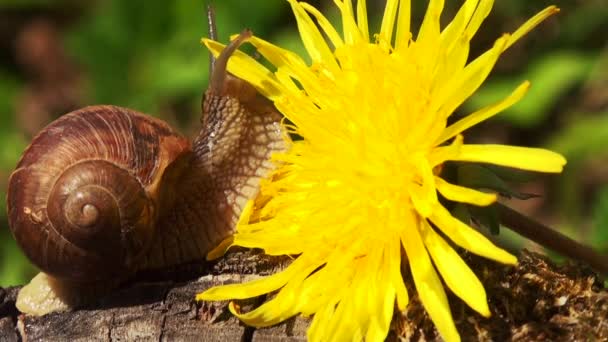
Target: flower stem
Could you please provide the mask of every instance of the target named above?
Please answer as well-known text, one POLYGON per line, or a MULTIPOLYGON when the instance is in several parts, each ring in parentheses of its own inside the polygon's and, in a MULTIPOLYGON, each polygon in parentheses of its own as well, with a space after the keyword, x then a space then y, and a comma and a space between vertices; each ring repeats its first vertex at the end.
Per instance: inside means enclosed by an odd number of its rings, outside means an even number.
POLYGON ((595 251, 590 247, 582 244, 564 235, 553 229, 533 220, 526 216, 500 203, 495 204, 498 210, 501 224, 508 228, 529 239, 566 257, 584 262, 601 273, 608 276, 608 256, 599 253, 595 251))

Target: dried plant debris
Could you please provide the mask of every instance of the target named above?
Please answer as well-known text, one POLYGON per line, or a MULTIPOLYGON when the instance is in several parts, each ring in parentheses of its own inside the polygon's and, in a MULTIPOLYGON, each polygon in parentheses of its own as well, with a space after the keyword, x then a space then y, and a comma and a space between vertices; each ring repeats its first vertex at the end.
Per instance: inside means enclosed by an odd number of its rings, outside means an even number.
MULTIPOLYGON (((563 266, 556 266, 540 255, 524 251, 517 267, 504 267, 470 254, 465 255, 465 259, 482 281, 487 291, 492 316, 487 319, 477 314, 451 294, 449 298, 457 327, 463 341, 471 340, 516 341, 546 340, 553 341, 608 340, 608 289, 604 288, 601 279, 584 265, 570 263, 563 266)), ((406 313, 396 315, 389 340, 400 337, 409 340, 433 340, 438 338, 438 334, 416 295, 414 295, 406 313)))

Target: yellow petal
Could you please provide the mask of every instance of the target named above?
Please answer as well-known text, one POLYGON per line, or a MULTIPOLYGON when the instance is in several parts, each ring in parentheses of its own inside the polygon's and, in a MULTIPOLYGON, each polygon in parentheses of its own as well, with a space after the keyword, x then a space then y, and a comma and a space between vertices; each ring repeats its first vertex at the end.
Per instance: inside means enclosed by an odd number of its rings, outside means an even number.
POLYGON ((265 327, 277 324, 297 314, 298 312, 298 297, 292 294, 298 293, 298 288, 302 281, 310 272, 302 272, 294 277, 274 298, 268 301, 251 311, 246 313, 240 313, 235 306, 234 302, 229 303, 229 308, 232 314, 248 325, 256 327, 265 327))
POLYGON ((397 22, 397 26, 395 44, 395 49, 397 50, 402 49, 408 46, 409 42, 412 37, 410 30, 411 12, 411 0, 401 0, 399 6, 399 10, 397 22))
POLYGON ((429 155, 429 165, 433 168, 438 165, 442 164, 446 161, 451 160, 460 154, 460 149, 463 144, 463 139, 462 135, 457 135, 452 144, 446 146, 442 146, 434 148, 429 155))
POLYGON ((277 324, 297 314, 305 303, 305 299, 298 295, 302 292, 303 283, 307 277, 319 267, 319 265, 312 265, 299 272, 292 278, 288 282, 279 292, 274 298, 268 301, 251 311, 246 313, 239 313, 232 302, 230 305, 230 311, 241 320, 249 325, 257 327, 264 327, 277 324))
POLYGON ((369 33, 368 20, 367 11, 366 0, 357 0, 357 24, 361 33, 362 37, 365 42, 369 42, 369 33))
POLYGON ((335 310, 335 305, 326 305, 323 309, 315 313, 315 315, 307 332, 307 339, 311 342, 325 342, 325 336, 331 335, 327 331, 327 324, 333 315, 335 310))
POLYGON ((419 173, 422 177, 420 186, 416 185, 412 185, 409 190, 412 201, 416 210, 423 217, 429 216, 433 210, 433 208, 437 202, 437 193, 435 185, 435 176, 433 176, 433 171, 426 160, 418 160, 416 163, 419 173))
POLYGON ((537 26, 539 24, 550 16, 559 12, 560 10, 555 6, 549 6, 530 19, 512 34, 507 44, 506 48, 510 47, 514 43, 537 26))
POLYGON ((342 39, 331 23, 327 19, 323 14, 314 7, 307 3, 303 2, 299 4, 308 12, 315 17, 319 25, 327 36, 335 49, 344 45, 344 43, 342 39))
POLYGON ((454 18, 441 33, 442 43, 446 45, 448 51, 452 45, 462 36, 466 27, 470 21, 473 14, 475 13, 479 0, 466 0, 459 10, 454 18))
POLYGON ((258 52, 272 64, 278 68, 284 68, 293 72, 291 74, 299 74, 295 71, 303 72, 301 71, 308 68, 305 61, 298 55, 288 50, 283 49, 256 36, 249 38, 248 42, 255 46, 258 52))
POLYGON ((484 316, 489 318, 490 314, 484 287, 476 276, 457 253, 426 223, 422 229, 423 241, 433 260, 434 265, 436 266, 444 281, 452 291, 472 308, 484 316))
POLYGON ((417 41, 422 41, 430 37, 434 37, 439 36, 440 30, 440 18, 444 5, 444 0, 430 0, 429 4, 422 23, 417 37, 417 41))
POLYGON ((217 259, 223 256, 226 252, 233 244, 234 239, 232 235, 222 241, 219 245, 214 248, 207 254, 206 259, 207 260, 209 261, 217 259))
POLYGON ((254 208, 255 201, 251 199, 246 202, 246 203, 237 222, 236 228, 237 226, 237 228, 242 225, 248 224, 252 213, 254 208))
POLYGON ((435 79, 435 83, 440 85, 448 82, 448 80, 459 73, 464 67, 467 61, 469 50, 469 44, 471 37, 465 34, 465 29, 476 9, 479 0, 467 0, 461 7, 455 17, 441 33, 441 55, 442 60, 435 79))
MULTIPOLYGON (((369 265, 373 275, 373 268, 377 273, 376 277, 370 279, 375 285, 369 289, 368 298, 369 312, 372 314, 361 317, 369 322, 365 341, 385 341, 388 333, 393 314, 396 294, 394 288, 391 283, 391 278, 394 271, 391 267, 389 248, 390 241, 377 249, 380 251, 378 259, 370 261, 369 265)), ((391 242, 398 242, 398 237, 396 236, 391 242)), ((364 289, 367 287, 363 284, 359 284, 360 288, 364 289)))
POLYGON ((481 0, 478 4, 476 9, 470 21, 469 22, 465 31, 465 34, 470 37, 474 36, 481 25, 485 19, 490 13, 493 6, 494 0, 481 0))
POLYGON ((369 279, 375 274, 375 270, 370 269, 368 260, 369 256, 356 261, 354 265, 349 266, 357 269, 351 284, 345 284, 345 295, 340 303, 337 307, 334 315, 331 320, 328 330, 331 335, 331 341, 358 341, 363 340, 364 333, 368 326, 370 317, 376 313, 370 311, 368 305, 370 301, 375 300, 369 292, 374 285, 369 283, 369 279))
POLYGON ((196 300, 215 300, 244 299, 254 297, 271 292, 283 286, 294 277, 309 270, 308 274, 317 267, 320 266, 319 263, 300 256, 287 268, 280 272, 267 277, 242 284, 232 284, 219 286, 211 288, 196 296, 196 300))
POLYGON ((480 0, 466 0, 458 12, 454 19, 441 34, 441 43, 445 51, 445 61, 442 69, 437 73, 436 84, 442 84, 446 83, 455 76, 459 75, 462 71, 468 59, 470 47, 470 41, 479 27, 490 12, 493 1, 480 0))
POLYGON ((408 293, 402 276, 401 269, 401 244, 398 237, 389 242, 389 251, 388 262, 391 274, 390 275, 391 281, 395 288, 396 297, 397 301, 397 306, 400 311, 404 311, 409 301, 408 293))
POLYGON ((292 309, 291 303, 284 301, 278 301, 276 298, 265 303, 252 311, 245 313, 240 313, 234 302, 230 302, 229 307, 230 312, 240 320, 248 325, 259 328, 271 326, 279 323, 297 314, 298 313, 292 309))
POLYGON ((406 251, 415 285, 422 304, 436 326, 442 338, 448 341, 459 341, 460 338, 455 326, 450 310, 446 295, 441 282, 433 266, 421 239, 418 229, 418 223, 414 226, 408 227, 401 237, 401 241, 406 251))
MULTIPOLYGON (((278 81, 285 87, 285 92, 290 95, 286 95, 295 97, 302 93, 298 85, 294 81, 292 77, 293 73, 289 73, 283 68, 279 68, 275 73, 278 81)), ((288 147, 291 143, 289 140, 289 135, 286 134, 285 142, 288 147)), ((284 119, 282 119, 282 125, 285 126, 284 119)), ((287 129, 286 127, 286 132, 290 132, 287 129)))
POLYGON ((439 192, 448 200, 480 206, 487 206, 495 202, 497 197, 496 194, 486 193, 472 189, 449 183, 439 177, 435 177, 435 183, 439 192))
POLYGON ((435 209, 434 213, 429 217, 432 222, 450 238, 453 242, 475 254, 506 264, 516 264, 517 260, 515 256, 496 246, 479 232, 454 217, 442 206, 438 205, 435 209))
MULTIPOLYGON (((380 313, 378 319, 374 319, 370 325, 367 336, 368 340, 373 341, 373 340, 384 341, 387 336, 393 316, 396 296, 396 290, 391 281, 395 274, 401 275, 400 268, 393 268, 392 258, 394 258, 386 248, 383 252, 383 259, 381 263, 382 270, 378 281, 379 287, 376 295, 378 299, 376 303, 377 307, 375 311, 380 313)), ((390 243, 394 245, 399 245, 399 238, 396 236, 390 243)), ((400 283, 404 283, 401 278, 400 283)))
POLYGON ((464 36, 464 35, 454 40, 451 50, 445 52, 441 55, 444 60, 440 64, 441 69, 438 70, 434 83, 440 85, 447 83, 456 75, 462 73, 468 58, 470 46, 470 37, 464 36))
POLYGON ((291 6, 295 16, 302 41, 309 55, 314 63, 319 63, 330 70, 336 71, 339 68, 332 52, 319 30, 310 17, 306 12, 300 3, 295 0, 288 0, 291 6))
MULTIPOLYGON (((318 291, 323 294, 327 287, 334 287, 339 291, 328 298, 340 298, 339 304, 330 304, 336 308, 332 316, 321 321, 317 321, 316 315, 313 322, 315 340, 324 341, 361 341, 365 335, 369 341, 383 340, 387 335, 393 311, 395 298, 395 292, 391 285, 389 272, 391 268, 387 261, 382 259, 388 257, 383 242, 370 241, 365 255, 336 252, 336 257, 347 256, 349 263, 344 265, 334 265, 329 261, 323 269, 315 273, 311 277, 326 271, 327 267, 332 267, 331 271, 327 271, 327 276, 333 275, 333 278, 319 278, 314 281, 318 283, 318 291), (346 273, 352 273, 351 279, 341 277, 346 273)), ((328 311, 327 307, 320 309, 324 312, 328 311)), ((303 300, 308 301, 308 297, 303 300)), ((301 296, 302 292, 297 295, 301 296)))
MULTIPOLYGON (((245 80, 255 87, 262 95, 272 100, 277 100, 281 97, 283 92, 282 87, 272 72, 251 57, 244 53, 238 50, 228 59, 227 69, 236 76, 245 80)), ((216 42, 208 39, 201 40, 213 54, 216 58, 223 49, 225 45, 216 42)))
POLYGON ((526 170, 541 172, 558 173, 562 171, 566 161, 564 157, 557 153, 545 149, 510 146, 506 145, 493 145, 489 144, 469 145, 461 145, 460 154, 451 160, 458 161, 462 161, 488 163, 498 165, 526 170))
MULTIPOLYGON (((326 273, 324 277, 315 277, 318 272, 308 276, 316 279, 306 279, 303 286, 303 290, 298 294, 303 302, 299 307, 300 311, 303 315, 308 316, 315 314, 327 306, 335 306, 341 302, 342 298, 351 299, 345 295, 343 280, 349 283, 353 273, 348 272, 330 274, 326 273), (351 273, 345 276, 343 273, 351 273)), ((350 265, 344 267, 345 271, 350 269, 350 265)))
POLYGON ((336 342, 345 341, 363 341, 363 330, 368 327, 359 324, 353 316, 353 314, 357 313, 358 308, 355 307, 355 302, 351 300, 352 301, 343 301, 337 308, 332 319, 332 323, 338 323, 329 327, 328 328, 325 340, 336 342))
MULTIPOLYGON (((341 248, 336 248, 325 260, 326 262, 324 266, 305 280, 303 285, 303 289, 299 295, 305 297, 305 302, 301 307, 301 312, 305 314, 312 314, 326 305, 335 305, 344 297, 348 302, 353 296, 350 291, 350 286, 356 273, 360 271, 357 257, 357 254, 350 251, 343 252, 341 248)), ((357 248, 357 243, 353 243, 353 247, 357 248)))
POLYGON ((392 44, 392 40, 394 29, 395 20, 399 4, 399 0, 387 0, 386 3, 379 36, 379 40, 378 44, 386 51, 390 51, 392 44))
POLYGON ((436 110, 449 115, 476 91, 486 78, 494 66, 500 55, 503 51, 508 38, 508 36, 504 36, 496 41, 493 47, 465 67, 459 74, 454 76, 450 81, 445 84, 441 90, 437 93, 435 101, 436 110))
MULTIPOLYGON (((342 0, 334 0, 334 2, 340 10, 341 14, 344 40, 346 44, 354 44, 360 42, 364 37, 360 31, 355 19, 352 6, 352 0, 340 1, 342 0)), ((369 36, 365 41, 365 42, 369 42, 369 36)))
POLYGON ((529 82, 525 81, 512 92, 509 96, 495 104, 486 107, 467 116, 446 128, 439 139, 437 141, 437 145, 441 144, 460 133, 477 124, 484 121, 508 108, 520 100, 527 92, 530 86, 529 82))

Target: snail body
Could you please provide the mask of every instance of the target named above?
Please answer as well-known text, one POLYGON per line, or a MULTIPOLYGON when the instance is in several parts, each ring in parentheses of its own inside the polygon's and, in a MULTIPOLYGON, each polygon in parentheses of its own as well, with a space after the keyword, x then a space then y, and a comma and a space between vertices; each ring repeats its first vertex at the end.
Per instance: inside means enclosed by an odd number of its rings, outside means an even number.
POLYGON ((198 135, 191 141, 175 132, 167 123, 130 109, 113 106, 91 106, 64 115, 40 132, 25 151, 10 179, 7 200, 9 226, 18 244, 31 261, 44 272, 21 291, 16 305, 23 312, 42 314, 78 304, 75 294, 95 284, 112 284, 128 278, 137 271, 164 268, 191 261, 204 259, 209 251, 232 233, 248 198, 257 193, 259 180, 271 169, 269 154, 284 148, 284 138, 279 123, 280 117, 272 105, 260 97, 252 86, 226 72, 226 65, 230 56, 250 33, 246 31, 229 45, 214 63, 209 87, 204 96, 202 126, 198 135))

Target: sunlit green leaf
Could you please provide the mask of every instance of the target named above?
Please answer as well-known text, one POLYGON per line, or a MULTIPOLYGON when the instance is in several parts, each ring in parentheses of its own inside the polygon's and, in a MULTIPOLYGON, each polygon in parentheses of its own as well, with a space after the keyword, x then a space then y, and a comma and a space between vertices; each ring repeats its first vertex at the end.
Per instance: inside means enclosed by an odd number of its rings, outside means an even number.
POLYGON ((600 192, 595 205, 593 212, 593 228, 592 235, 590 241, 596 248, 598 248, 604 252, 608 252, 608 187, 604 187, 602 191, 600 192))
POLYGON ((576 119, 564 127, 564 129, 556 133, 547 145, 547 147, 564 155, 571 163, 589 158, 601 154, 608 154, 607 145, 608 147, 608 112, 602 113, 584 115, 576 115, 576 119))
POLYGON ((468 209, 470 213, 472 220, 488 230, 492 235, 498 235, 500 232, 500 224, 498 212, 494 204, 486 207, 480 207, 468 205, 468 209))
POLYGON ((520 84, 522 80, 531 80, 532 86, 527 95, 519 102, 498 116, 501 118, 519 126, 530 127, 537 125, 549 115, 553 106, 559 103, 560 97, 566 95, 567 91, 583 81, 588 76, 593 64, 597 60, 597 55, 590 55, 576 51, 564 51, 545 55, 537 61, 531 64, 525 74, 514 77, 496 79, 483 86, 467 103, 467 108, 471 111, 496 102, 503 98, 520 84))
MULTIPOLYGON (((463 163, 457 167, 457 184, 468 188, 492 190, 506 197, 513 197, 519 199, 528 199, 534 197, 534 194, 529 194, 518 192, 496 173, 485 165, 463 163)), ((503 174, 508 174, 503 170, 503 174)))

